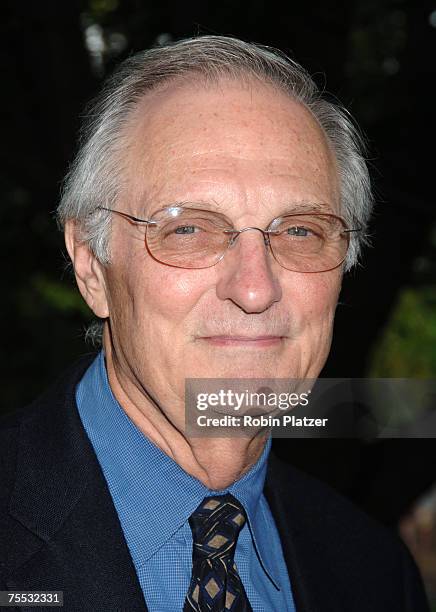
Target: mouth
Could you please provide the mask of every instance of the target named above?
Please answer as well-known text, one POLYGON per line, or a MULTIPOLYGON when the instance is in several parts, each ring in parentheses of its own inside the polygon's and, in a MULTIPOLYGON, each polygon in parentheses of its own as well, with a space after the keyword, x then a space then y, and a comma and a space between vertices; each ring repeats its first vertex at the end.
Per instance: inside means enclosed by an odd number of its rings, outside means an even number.
POLYGON ((236 335, 232 336, 224 335, 218 335, 216 336, 210 336, 200 337, 199 339, 210 345, 220 347, 234 347, 261 348, 271 347, 280 345, 284 341, 285 337, 283 336, 264 335, 254 336, 240 336, 236 335))

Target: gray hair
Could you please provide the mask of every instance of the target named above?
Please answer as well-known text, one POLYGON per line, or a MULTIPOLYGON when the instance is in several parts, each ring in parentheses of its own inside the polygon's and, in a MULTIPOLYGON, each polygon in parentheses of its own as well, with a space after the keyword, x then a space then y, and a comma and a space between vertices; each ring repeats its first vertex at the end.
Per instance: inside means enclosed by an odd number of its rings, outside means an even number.
POLYGON ((373 205, 369 176, 365 158, 365 146, 360 132, 345 109, 325 99, 308 72, 298 64, 273 48, 247 43, 234 38, 218 36, 201 36, 140 52, 125 60, 108 80, 90 110, 81 134, 81 147, 64 182, 62 198, 56 214, 61 228, 69 218, 77 221, 82 241, 86 241, 101 264, 110 263, 110 213, 96 209, 100 206, 113 208, 123 185, 123 156, 126 148, 125 137, 126 127, 133 112, 147 93, 176 79, 199 75, 208 81, 215 82, 224 77, 239 78, 243 77, 254 78, 278 88, 303 105, 310 111, 321 127, 336 158, 339 172, 341 199, 341 213, 350 227, 361 226, 362 232, 353 233, 345 265, 347 271, 358 261, 362 244, 367 242, 366 230, 373 205))

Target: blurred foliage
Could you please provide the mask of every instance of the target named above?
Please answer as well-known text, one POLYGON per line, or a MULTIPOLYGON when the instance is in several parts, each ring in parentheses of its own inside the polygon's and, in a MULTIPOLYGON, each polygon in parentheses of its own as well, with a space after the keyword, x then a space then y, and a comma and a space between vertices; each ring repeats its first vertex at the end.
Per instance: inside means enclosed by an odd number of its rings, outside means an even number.
POLYGON ((108 14, 112 12, 117 9, 119 4, 118 0, 89 0, 88 5, 88 10, 97 20, 104 18, 108 14))
MULTIPOLYGON (((34 290, 37 297, 44 304, 62 313, 76 312, 81 314, 86 318, 92 317, 92 313, 75 287, 68 285, 63 281, 55 281, 41 274, 37 274, 32 280, 31 285, 34 290)), ((23 303, 27 296, 23 295, 23 303)))
POLYGON ((424 242, 425 251, 418 256, 413 262, 410 278, 415 283, 401 288, 391 313, 374 346, 369 357, 368 376, 385 377, 436 378, 436 224, 430 229, 428 242, 424 242))
POLYGON ((370 360, 368 375, 372 377, 387 377, 434 378, 436 371, 436 286, 426 286, 424 287, 408 287, 402 289, 391 316, 382 332, 380 340, 376 345, 370 360))
MULTIPOLYGON (((355 26, 349 30, 349 53, 345 68, 347 75, 352 83, 354 96, 354 109, 365 123, 372 123, 385 115, 388 110, 392 110, 391 100, 392 90, 385 87, 386 80, 390 81, 392 87, 395 83, 395 77, 400 70, 404 52, 406 47, 408 30, 408 16, 402 0, 394 2, 387 0, 374 0, 355 4, 354 22, 355 26)), ((400 105, 404 103, 404 95, 396 100, 400 105)), ((396 113, 403 110, 396 105, 396 113)))

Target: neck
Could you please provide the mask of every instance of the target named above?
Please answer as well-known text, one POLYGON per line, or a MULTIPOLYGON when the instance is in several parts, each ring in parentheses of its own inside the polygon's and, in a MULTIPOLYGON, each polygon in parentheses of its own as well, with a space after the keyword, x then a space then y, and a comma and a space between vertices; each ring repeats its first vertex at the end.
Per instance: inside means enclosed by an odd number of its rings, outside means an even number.
POLYGON ((210 489, 217 490, 226 488, 243 476, 259 458, 264 448, 267 438, 263 437, 191 438, 185 435, 180 416, 184 414, 184 405, 167 407, 152 400, 145 387, 137 380, 128 366, 117 359, 109 341, 104 343, 108 378, 112 392, 120 405, 137 428, 153 443, 176 462, 183 469, 210 489))

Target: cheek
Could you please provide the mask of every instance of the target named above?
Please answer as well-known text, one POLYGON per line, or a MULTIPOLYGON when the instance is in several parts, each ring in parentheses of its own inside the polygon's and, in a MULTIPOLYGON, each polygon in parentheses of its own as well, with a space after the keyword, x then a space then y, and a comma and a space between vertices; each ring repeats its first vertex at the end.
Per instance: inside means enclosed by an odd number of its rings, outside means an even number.
POLYGON ((134 312, 134 318, 141 326, 145 325, 152 333, 167 329, 175 329, 182 324, 206 290, 197 270, 188 270, 173 268, 148 260, 141 269, 132 269, 129 275, 129 293, 133 294, 134 312))
POLYGON ((149 330, 158 325, 159 320, 170 319, 175 323, 190 307, 196 298, 196 284, 195 272, 169 267, 155 261, 146 250, 143 232, 122 226, 123 232, 114 227, 111 246, 113 264, 108 269, 108 282, 112 310, 111 314, 112 322, 123 323, 123 327, 134 325, 149 330))
POLYGON ((297 310, 299 314, 297 321, 297 342, 294 348, 299 356, 298 377, 317 378, 327 358, 330 348, 333 329, 334 316, 341 283, 341 276, 333 272, 320 275, 312 275, 305 279, 298 296, 299 301, 297 310))
POLYGON ((332 323, 340 290, 341 282, 341 275, 334 271, 329 273, 305 275, 304 280, 300 285, 292 290, 293 297, 290 297, 290 304, 294 298, 300 307, 295 310, 300 313, 300 323, 303 327, 312 328, 320 332, 325 332, 331 328, 332 323))

